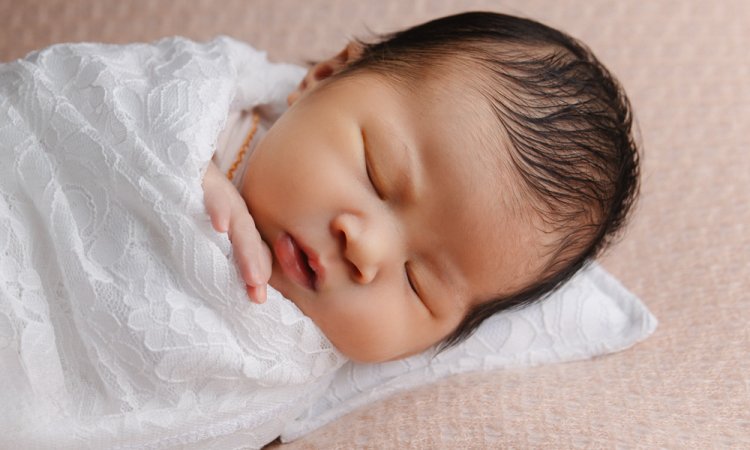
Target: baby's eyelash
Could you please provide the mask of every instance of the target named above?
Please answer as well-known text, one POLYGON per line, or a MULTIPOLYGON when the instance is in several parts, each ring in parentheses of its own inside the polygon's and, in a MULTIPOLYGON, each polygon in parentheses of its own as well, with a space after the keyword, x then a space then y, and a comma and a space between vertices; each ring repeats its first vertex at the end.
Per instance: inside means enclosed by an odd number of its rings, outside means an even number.
POLYGON ((377 184, 373 178, 373 177, 371 173, 370 165, 367 156, 366 159, 366 171, 368 179, 370 183, 380 199, 384 199, 384 197, 379 189, 378 190, 377 184))
POLYGON ((377 177, 373 175, 371 168, 367 142, 364 130, 361 131, 363 142, 363 146, 365 157, 365 167, 367 176, 370 183, 378 196, 381 200, 385 200, 385 197, 382 192, 378 187, 377 177))
POLYGON ((406 265, 405 263, 405 270, 407 279, 410 286, 414 293, 421 299, 421 297, 411 274, 411 272, 407 263, 406 265))

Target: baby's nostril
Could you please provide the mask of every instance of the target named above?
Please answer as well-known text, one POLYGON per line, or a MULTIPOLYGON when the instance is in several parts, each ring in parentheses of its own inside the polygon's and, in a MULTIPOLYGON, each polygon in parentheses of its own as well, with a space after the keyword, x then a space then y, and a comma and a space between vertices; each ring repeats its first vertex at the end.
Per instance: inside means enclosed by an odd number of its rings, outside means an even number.
POLYGON ((338 230, 336 233, 336 237, 340 246, 341 251, 342 253, 346 251, 347 245, 347 240, 345 232, 342 230, 338 230))
POLYGON ((353 277, 356 281, 360 281, 363 280, 363 274, 355 264, 348 260, 347 259, 347 264, 348 264, 353 277))

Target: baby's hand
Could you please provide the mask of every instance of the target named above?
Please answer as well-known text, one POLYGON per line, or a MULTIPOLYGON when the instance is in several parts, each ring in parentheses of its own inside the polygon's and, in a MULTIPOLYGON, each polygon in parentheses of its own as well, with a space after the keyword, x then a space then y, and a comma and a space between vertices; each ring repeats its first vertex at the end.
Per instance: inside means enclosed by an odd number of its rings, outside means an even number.
POLYGON ((219 232, 227 232, 232 245, 233 251, 242 276, 246 284, 246 290, 251 300, 257 303, 263 303, 266 299, 266 286, 271 275, 272 258, 268 246, 263 242, 252 218, 242 197, 235 187, 220 171, 215 164, 211 161, 203 179, 204 201, 213 226, 219 232))

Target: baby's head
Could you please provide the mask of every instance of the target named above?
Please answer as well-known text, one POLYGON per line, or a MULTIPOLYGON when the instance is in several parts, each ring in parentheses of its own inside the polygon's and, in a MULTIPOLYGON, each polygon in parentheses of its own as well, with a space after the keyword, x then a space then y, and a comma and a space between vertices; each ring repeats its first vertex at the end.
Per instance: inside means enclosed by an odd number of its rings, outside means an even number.
POLYGON ((604 248, 623 224, 638 191, 638 157, 631 133, 631 108, 619 85, 586 48, 566 35, 532 21, 491 13, 469 13, 440 19, 394 34, 375 44, 352 43, 334 58, 315 65, 289 100, 291 107, 274 125, 253 153, 241 192, 262 236, 275 253, 270 284, 296 303, 343 353, 358 361, 383 361, 411 355, 435 344, 452 345, 467 337, 483 320, 501 310, 526 304, 555 289, 604 248))

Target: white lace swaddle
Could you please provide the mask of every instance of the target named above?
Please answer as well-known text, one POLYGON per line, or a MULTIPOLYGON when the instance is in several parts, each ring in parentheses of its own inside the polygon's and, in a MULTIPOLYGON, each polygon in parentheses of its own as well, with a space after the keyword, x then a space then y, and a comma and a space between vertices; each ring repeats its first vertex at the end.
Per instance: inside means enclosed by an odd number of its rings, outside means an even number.
POLYGON ((264 54, 224 36, 203 45, 179 38, 134 45, 62 44, 31 54, 23 60, 0 65, 0 403, 0 447, 127 448, 260 446, 277 437, 285 422, 295 417, 325 387, 344 360, 308 318, 270 288, 268 303, 258 306, 249 302, 234 264, 227 235, 214 232, 204 210, 201 177, 230 109, 280 104, 301 75, 299 67, 268 63, 264 54))

